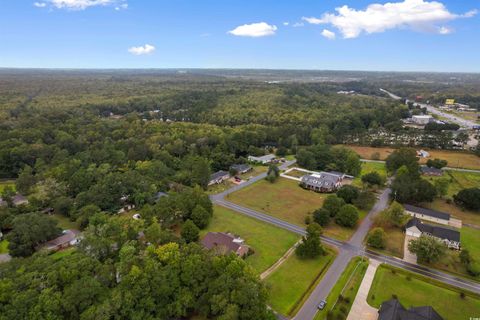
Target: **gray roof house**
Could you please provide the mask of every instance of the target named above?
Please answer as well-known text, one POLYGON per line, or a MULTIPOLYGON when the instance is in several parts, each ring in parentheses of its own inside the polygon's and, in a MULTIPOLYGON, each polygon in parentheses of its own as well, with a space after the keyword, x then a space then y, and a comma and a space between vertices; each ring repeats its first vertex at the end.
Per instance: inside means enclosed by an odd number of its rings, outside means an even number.
POLYGON ((300 184, 303 188, 311 190, 318 192, 332 192, 336 190, 341 187, 343 178, 343 174, 332 173, 328 172, 322 172, 316 173, 310 175, 306 175, 301 178, 300 184))
POLYGON ((406 234, 417 238, 422 235, 426 235, 434 237, 438 239, 444 243, 448 248, 459 250, 460 248, 460 232, 456 230, 435 225, 431 225, 423 223, 417 218, 413 218, 405 225, 406 234))
POLYGON ((231 252, 235 253, 238 256, 243 257, 247 255, 250 248, 246 245, 244 240, 230 233, 214 232, 208 232, 205 236, 201 241, 202 245, 206 248, 211 250, 215 250, 218 254, 227 254, 231 252))
POLYGON ((230 176, 229 172, 221 170, 221 171, 216 172, 211 175, 210 178, 208 185, 218 184, 221 183, 229 178, 230 176))
POLYGON ((276 157, 274 154, 267 154, 269 155, 259 156, 261 157, 252 156, 248 156, 248 161, 254 162, 258 162, 263 164, 267 164, 273 161, 276 157))
POLYGON ((49 241, 42 245, 41 244, 41 248, 43 248, 49 251, 57 251, 61 249, 67 248, 71 246, 75 245, 79 242, 80 231, 76 230, 64 230, 61 236, 58 237, 49 241))
POLYGON ((422 175, 431 176, 442 176, 443 174, 443 170, 437 168, 425 166, 421 166, 420 169, 420 171, 422 175))
MULTIPOLYGON (((14 206, 18 206, 24 204, 28 204, 29 201, 28 200, 25 196, 22 195, 17 193, 12 199, 12 202, 14 206)), ((6 206, 8 205, 7 201, 6 201, 0 197, 0 206, 6 206)))
POLYGON ((444 320, 431 306, 426 306, 414 307, 407 309, 396 299, 392 299, 387 301, 383 302, 378 312, 378 320, 444 320))
POLYGON ((412 206, 414 205, 405 204, 404 206, 405 212, 413 217, 438 223, 448 225, 451 219, 450 214, 438 211, 420 207, 412 206))
POLYGON ((230 168, 241 174, 245 173, 253 169, 252 166, 251 166, 247 164, 233 164, 230 168))

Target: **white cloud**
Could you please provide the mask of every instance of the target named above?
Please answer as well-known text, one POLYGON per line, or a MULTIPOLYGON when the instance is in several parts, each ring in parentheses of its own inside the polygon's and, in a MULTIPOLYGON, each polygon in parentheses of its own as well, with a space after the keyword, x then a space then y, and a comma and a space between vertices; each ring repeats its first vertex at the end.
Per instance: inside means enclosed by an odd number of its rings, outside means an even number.
POLYGON ((321 18, 309 17, 304 17, 301 19, 311 24, 330 24, 335 27, 340 31, 344 38, 355 38, 364 33, 368 34, 382 32, 390 29, 399 28, 408 28, 416 30, 429 31, 434 31, 445 34, 446 27, 440 28, 437 25, 460 18, 466 18, 471 17, 477 14, 476 10, 470 11, 462 15, 451 13, 442 3, 435 1, 413 0, 405 0, 402 2, 390 2, 383 4, 374 3, 369 5, 365 10, 358 10, 351 8, 346 5, 334 9, 338 14, 327 13, 323 14, 321 18))
POLYGON ((143 55, 150 54, 154 52, 156 48, 154 46, 149 44, 145 44, 144 46, 132 47, 128 49, 128 52, 135 55, 143 55))
POLYGON ((452 29, 448 27, 443 26, 439 28, 438 31, 439 34, 446 35, 452 33, 453 31, 452 29))
POLYGON ((297 22, 292 25, 294 27, 303 27, 304 25, 305 24, 301 22, 297 22))
POLYGON ((284 27, 285 26, 289 26, 290 23, 288 22, 283 22, 284 27))
POLYGON ((335 39, 336 35, 335 33, 329 30, 325 29, 324 28, 321 34, 326 38, 331 40, 335 39))
POLYGON ((126 9, 128 5, 125 0, 46 0, 43 2, 35 2, 34 6, 42 8, 48 6, 59 9, 78 10, 82 10, 86 9, 90 7, 101 6, 115 6, 115 10, 119 10, 126 9))
POLYGON ((270 25, 265 22, 256 23, 241 25, 230 31, 227 33, 237 36, 254 37, 258 37, 269 36, 274 35, 277 28, 275 25, 270 25))

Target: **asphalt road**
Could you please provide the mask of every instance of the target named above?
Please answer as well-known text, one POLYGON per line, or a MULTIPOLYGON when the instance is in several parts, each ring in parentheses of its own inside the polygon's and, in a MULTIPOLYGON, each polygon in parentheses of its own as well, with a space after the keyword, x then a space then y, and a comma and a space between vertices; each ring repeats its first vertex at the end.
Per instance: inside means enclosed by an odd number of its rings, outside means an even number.
MULTIPOLYGON (((335 284, 348 263, 353 257, 363 255, 397 267, 429 277, 454 286, 480 294, 480 283, 457 277, 426 267, 408 263, 398 258, 384 255, 365 249, 363 245, 363 240, 368 232, 372 224, 372 218, 388 206, 389 195, 391 191, 388 187, 383 192, 374 206, 363 220, 355 233, 348 242, 345 242, 323 236, 321 238, 324 243, 337 247, 339 253, 335 260, 329 268, 322 279, 305 302, 294 318, 298 320, 308 320, 313 319, 317 311, 317 306, 321 300, 325 299, 335 284)), ((211 200, 216 204, 229 208, 237 212, 293 232, 302 236, 306 233, 305 229, 285 221, 263 213, 235 204, 224 199, 225 195, 239 190, 264 178, 267 173, 263 173, 245 182, 219 194, 210 196, 211 200)), ((296 161, 291 161, 282 165, 280 169, 285 169, 296 161)))

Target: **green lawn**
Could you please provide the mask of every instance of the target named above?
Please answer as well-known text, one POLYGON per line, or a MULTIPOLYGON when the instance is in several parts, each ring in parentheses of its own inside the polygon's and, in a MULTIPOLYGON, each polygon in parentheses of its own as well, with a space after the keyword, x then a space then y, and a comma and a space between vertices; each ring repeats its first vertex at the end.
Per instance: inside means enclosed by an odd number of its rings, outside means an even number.
MULTIPOLYGON (((226 199, 237 204, 271 215, 299 226, 305 227, 305 218, 311 213, 322 206, 324 199, 329 195, 306 190, 300 187, 297 181, 292 180, 285 178, 279 178, 274 184, 264 180, 259 181, 227 196, 226 199)), ((324 235, 341 240, 347 240, 354 233, 355 229, 341 227, 333 223, 324 228, 324 235)), ((360 220, 366 215, 366 212, 360 212, 360 220)))
POLYGON ((5 187, 8 186, 12 187, 15 191, 15 181, 13 180, 0 180, 0 193, 2 193, 5 187))
POLYGON ((464 209, 458 206, 453 203, 447 203, 446 199, 442 199, 437 198, 433 202, 429 203, 422 203, 421 206, 432 209, 444 212, 451 214, 455 218, 460 219, 464 223, 474 224, 475 225, 480 226, 480 213, 464 209))
POLYGON ((462 227, 460 230, 462 247, 468 249, 471 255, 475 260, 480 261, 480 230, 475 229, 467 227, 462 227))
POLYGON ((386 240, 386 245, 384 249, 378 249, 369 247, 369 249, 383 254, 390 255, 398 257, 402 259, 404 255, 404 250, 405 234, 400 228, 392 227, 390 228, 383 228, 387 235, 386 240))
POLYGON ((366 162, 362 162, 362 167, 360 175, 359 175, 353 179, 352 185, 359 187, 361 187, 362 186, 361 177, 362 176, 368 173, 376 171, 378 173, 386 178, 387 174, 385 164, 383 163, 366 162))
POLYGON ((239 236, 244 239, 249 246, 254 250, 254 254, 247 257, 246 260, 252 267, 260 273, 266 270, 272 265, 291 247, 299 240, 299 236, 283 229, 275 227, 269 224, 261 222, 220 206, 215 206, 213 218, 208 227, 202 231, 202 236, 208 232, 216 231, 217 232, 230 232, 239 236))
POLYGON ((341 318, 346 319, 350 310, 364 276, 368 267, 368 261, 364 260, 364 261, 359 257, 355 257, 350 261, 337 282, 330 292, 326 300, 327 302, 327 307, 323 310, 317 313, 314 319, 317 320, 323 320, 327 319, 327 314, 330 310, 333 314, 333 319, 339 319, 341 318), (341 294, 342 298, 339 299, 341 294))
POLYGON ((444 177, 450 180, 450 184, 449 184, 447 196, 452 197, 456 194, 461 190, 467 188, 476 187, 480 186, 480 173, 469 172, 465 172, 446 170, 442 177, 425 177, 423 178, 433 183, 437 179, 444 177))
POLYGON ((58 251, 50 255, 53 259, 58 260, 62 258, 70 255, 74 253, 76 249, 72 247, 62 250, 58 251))
POLYGON ((284 315, 292 316, 301 306, 315 286, 321 279, 335 257, 333 251, 329 250, 328 254, 312 260, 301 260, 295 254, 291 256, 273 273, 265 280, 270 293, 269 304, 274 310, 284 315))
POLYGON ((460 290, 410 272, 389 266, 381 265, 377 270, 376 274, 368 295, 368 303, 375 308, 379 308, 382 302, 391 299, 394 293, 403 305, 407 308, 415 306, 432 306, 444 319, 453 320, 465 320, 478 315, 480 310, 480 296, 472 293, 466 293, 466 298, 460 298, 460 290), (395 274, 390 271, 395 269, 395 274))
POLYGON ((80 228, 80 224, 75 221, 71 221, 69 218, 59 214, 52 214, 54 215, 50 215, 50 217, 58 222, 58 226, 63 229, 65 230, 70 229, 74 229, 79 230, 80 228))
POLYGON ((9 244, 7 240, 3 240, 1 241, 0 242, 0 254, 4 254, 9 252, 8 248, 8 244, 9 244))

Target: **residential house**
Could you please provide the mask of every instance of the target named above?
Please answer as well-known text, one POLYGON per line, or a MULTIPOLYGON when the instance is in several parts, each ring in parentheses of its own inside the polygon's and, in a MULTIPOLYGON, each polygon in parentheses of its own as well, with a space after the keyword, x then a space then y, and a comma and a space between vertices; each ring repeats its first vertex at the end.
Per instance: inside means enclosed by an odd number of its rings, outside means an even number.
POLYGON ((235 164, 231 166, 230 169, 234 170, 239 174, 243 174, 248 172, 252 170, 253 169, 252 166, 251 166, 247 164, 235 164))
POLYGON ((434 168, 436 167, 421 166, 420 169, 421 174, 427 176, 441 176, 443 175, 443 171, 442 169, 434 168))
POLYGON ((75 245, 79 242, 80 231, 76 230, 64 230, 62 235, 45 243, 40 248, 45 249, 49 251, 56 251, 70 247, 75 245))
POLYGON ((226 180, 230 178, 230 176, 229 172, 221 170, 221 171, 216 172, 211 175, 210 178, 208 185, 219 184, 226 180))
POLYGON ((451 218, 450 214, 438 211, 420 207, 412 206, 414 205, 404 204, 405 213, 413 217, 445 225, 449 225, 451 218))
POLYGON ((417 124, 421 125, 425 125, 435 120, 433 118, 431 115, 413 115, 412 117, 412 121, 417 124))
POLYGON ((443 318, 430 306, 411 307, 410 309, 406 309, 397 299, 392 299, 382 303, 380 308, 378 311, 378 320, 443 320, 443 318))
POLYGON ((418 218, 412 218, 405 227, 407 235, 413 237, 418 238, 422 235, 432 236, 432 237, 436 238, 445 244, 448 248, 453 249, 460 250, 460 233, 459 231, 447 228, 441 226, 425 224, 421 222, 418 218))
POLYGON ((333 192, 337 190, 342 186, 342 182, 345 176, 343 173, 329 172, 322 172, 318 173, 314 173, 310 175, 306 175, 301 178, 300 184, 303 188, 311 190, 318 192, 333 192))
MULTIPOLYGON (((14 196, 13 195, 12 202, 13 206, 18 206, 22 205, 27 204, 29 203, 28 199, 24 196, 18 193, 14 196)), ((0 196, 0 206, 6 206, 8 205, 7 201, 3 199, 0 196)))
POLYGON ((248 161, 255 162, 255 163, 268 164, 274 161, 276 157, 274 154, 267 154, 269 155, 259 156, 261 157, 252 156, 248 156, 248 161))
POLYGON ((422 158, 426 158, 430 157, 430 153, 426 151, 421 149, 421 150, 416 151, 417 155, 418 156, 422 158))
POLYGON ((227 254, 231 252, 235 253, 237 256, 242 257, 246 256, 248 254, 249 248, 245 243, 243 239, 237 237, 230 233, 214 232, 208 232, 205 236, 201 241, 202 245, 206 248, 211 250, 215 250, 219 254, 227 254))

